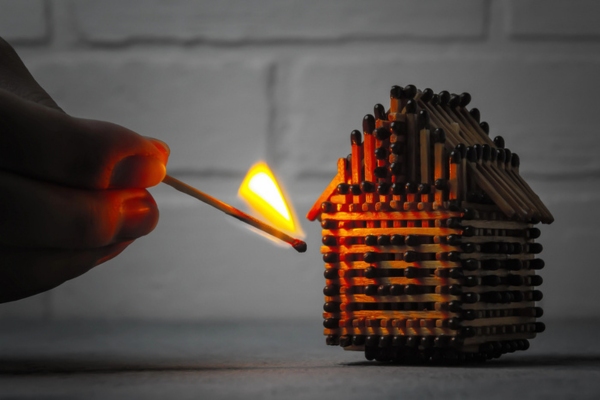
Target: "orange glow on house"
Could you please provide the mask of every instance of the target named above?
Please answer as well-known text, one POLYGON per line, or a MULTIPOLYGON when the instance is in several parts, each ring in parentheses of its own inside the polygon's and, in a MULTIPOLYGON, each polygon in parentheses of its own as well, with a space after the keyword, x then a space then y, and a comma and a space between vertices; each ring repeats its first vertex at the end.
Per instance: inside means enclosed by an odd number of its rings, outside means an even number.
POLYGON ((253 213, 267 220, 270 224, 283 231, 294 235, 303 237, 304 235, 298 222, 292 206, 271 170, 266 163, 261 161, 252 166, 243 180, 238 192, 239 197, 246 202, 253 213))

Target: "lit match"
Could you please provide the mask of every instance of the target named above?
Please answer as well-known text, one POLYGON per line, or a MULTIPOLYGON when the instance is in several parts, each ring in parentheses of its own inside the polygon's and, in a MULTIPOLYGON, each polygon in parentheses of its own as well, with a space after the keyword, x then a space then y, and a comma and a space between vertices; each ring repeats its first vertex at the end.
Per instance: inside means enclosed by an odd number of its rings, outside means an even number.
POLYGON ((173 177, 166 175, 162 182, 170 186, 179 191, 189 195, 235 218, 260 230, 270 235, 291 245, 297 252, 305 252, 307 248, 306 243, 300 239, 294 238, 272 226, 265 223, 239 210, 234 207, 211 196, 173 177))

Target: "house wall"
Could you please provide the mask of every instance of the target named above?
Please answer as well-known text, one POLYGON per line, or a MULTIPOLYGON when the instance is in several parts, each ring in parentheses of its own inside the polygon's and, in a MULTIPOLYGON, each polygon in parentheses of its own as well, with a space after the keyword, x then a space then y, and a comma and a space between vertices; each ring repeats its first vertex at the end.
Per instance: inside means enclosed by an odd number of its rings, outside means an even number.
MULTIPOLYGON (((547 317, 600 316, 600 303, 593 300, 600 274, 597 251, 600 192, 600 124, 597 97, 600 92, 600 25, 596 21, 600 3, 592 0, 535 0, 357 1, 325 0, 309 3, 297 0, 225 0, 217 2, 88 0, 0 0, 0 34, 14 45, 33 74, 64 109, 74 115, 116 122, 146 135, 164 139, 172 148, 169 172, 236 206, 242 205, 234 196, 245 171, 253 162, 264 158, 281 178, 302 217, 336 172, 336 160, 350 152, 349 134, 378 101, 385 103, 392 83, 469 93, 494 135, 504 135, 508 147, 520 154, 522 173, 553 212, 557 222, 542 229, 543 257, 547 262, 542 289, 547 317)), ((137 241, 121 256, 50 292, 0 307, 0 318, 62 319, 77 318, 180 320, 291 317, 321 317, 323 282, 319 224, 303 222, 309 248, 305 255, 276 246, 205 205, 161 185, 153 190, 162 214, 157 231, 137 241)))

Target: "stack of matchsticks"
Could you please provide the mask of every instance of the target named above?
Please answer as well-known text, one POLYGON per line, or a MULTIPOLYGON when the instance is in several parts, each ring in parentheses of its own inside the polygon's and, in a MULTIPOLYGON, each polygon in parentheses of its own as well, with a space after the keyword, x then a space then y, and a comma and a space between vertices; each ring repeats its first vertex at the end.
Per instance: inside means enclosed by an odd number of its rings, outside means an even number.
POLYGON ((539 222, 552 223, 552 215, 519 174, 519 157, 504 147, 503 137, 488 138, 489 128, 476 109, 466 110, 471 98, 467 93, 452 95, 445 90, 436 95, 429 88, 419 92, 413 85, 391 88, 389 111, 377 103, 374 113, 363 118, 363 132, 353 131, 350 136, 351 155, 338 160, 338 173, 306 216, 311 220, 320 218, 323 229, 323 254, 326 278, 324 324, 328 342, 352 350, 364 350, 368 359, 388 360, 481 360, 528 347, 528 341, 545 327, 535 319, 543 313, 535 304, 543 296, 536 288, 543 280, 534 272, 544 266, 543 261, 534 257, 543 249, 535 241, 540 231, 532 226, 539 222))

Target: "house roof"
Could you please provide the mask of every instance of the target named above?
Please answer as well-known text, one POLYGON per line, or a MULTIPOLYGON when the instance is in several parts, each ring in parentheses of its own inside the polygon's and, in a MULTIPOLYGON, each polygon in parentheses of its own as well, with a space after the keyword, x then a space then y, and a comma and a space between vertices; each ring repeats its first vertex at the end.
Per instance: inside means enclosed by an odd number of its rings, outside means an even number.
MULTIPOLYGON (((451 163, 468 175, 472 186, 479 188, 509 218, 521 221, 551 223, 554 219, 551 213, 519 173, 520 157, 505 147, 504 139, 499 136, 492 140, 488 135, 489 127, 486 122, 481 122, 478 108, 466 109, 472 98, 468 93, 454 94, 444 91, 436 94, 430 89, 419 91, 412 84, 402 88, 394 85, 390 92, 390 108, 386 111, 380 103, 374 107, 374 115, 366 115, 363 120, 364 144, 359 131, 352 131, 351 138, 353 153, 352 177, 345 168, 346 158, 338 161, 338 173, 307 214, 309 221, 319 217, 321 204, 332 196, 340 183, 360 181, 385 182, 392 183, 392 177, 401 171, 403 181, 417 183, 432 179, 436 173, 428 169, 426 159, 434 143, 443 143, 451 163), (394 153, 395 138, 406 137, 405 142, 399 144, 404 150, 405 159, 398 158, 399 162, 377 162, 381 157, 375 152, 381 150, 376 146, 385 143, 390 154, 394 153)), ((462 200, 466 200, 467 192, 462 192, 462 200)))

